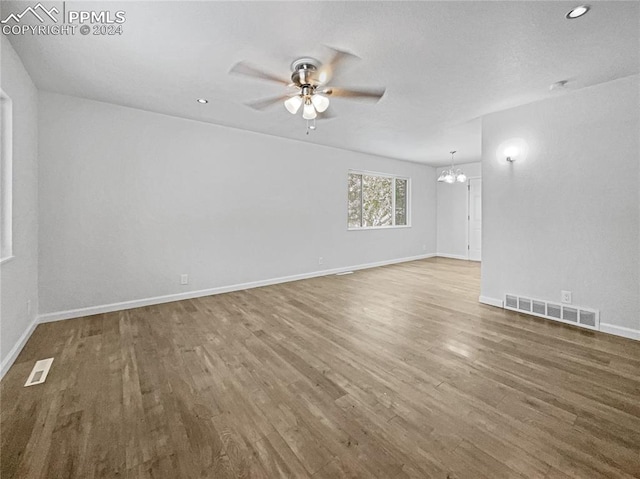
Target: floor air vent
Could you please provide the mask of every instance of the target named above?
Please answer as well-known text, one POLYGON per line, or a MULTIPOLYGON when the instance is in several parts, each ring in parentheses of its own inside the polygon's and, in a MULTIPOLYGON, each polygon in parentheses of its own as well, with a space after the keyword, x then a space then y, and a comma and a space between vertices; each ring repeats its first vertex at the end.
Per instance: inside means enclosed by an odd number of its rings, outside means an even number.
POLYGON ((48 374, 54 358, 50 358, 46 359, 37 361, 28 378, 24 386, 25 387, 34 385, 44 383, 48 374))
POLYGON ((599 312, 593 309, 570 305, 562 305, 531 298, 510 294, 505 294, 504 308, 510 310, 546 318, 591 329, 599 329, 599 312))

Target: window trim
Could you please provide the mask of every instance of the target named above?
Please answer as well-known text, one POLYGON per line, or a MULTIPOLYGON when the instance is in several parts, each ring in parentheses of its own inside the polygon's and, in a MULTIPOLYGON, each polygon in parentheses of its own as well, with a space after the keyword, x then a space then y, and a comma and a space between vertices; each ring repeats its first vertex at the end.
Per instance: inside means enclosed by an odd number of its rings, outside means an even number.
MULTIPOLYGON (((347 173, 347 231, 395 229, 412 228, 412 204, 411 200, 412 184, 411 177, 400 175, 378 172, 367 170, 349 169, 347 173), (348 196, 349 198, 348 184, 350 174, 374 176, 392 179, 392 216, 394 224, 387 226, 373 226, 349 227, 349 217, 348 213, 349 209, 348 196), (407 225, 395 225, 395 211, 396 207, 395 182, 396 179, 405 180, 407 183, 406 205, 407 225)), ((361 220, 363 215, 361 210, 361 220)), ((362 200, 361 207, 362 209, 362 200)))
POLYGON ((3 210, 1 216, 2 225, 0 225, 6 244, 0 244, 0 264, 4 264, 14 258, 13 249, 13 104, 11 98, 0 88, 0 126, 3 139, 1 146, 0 157, 0 183, 0 193, 2 197, 0 202, 0 206, 3 210), (4 257, 1 253, 5 253, 4 257))

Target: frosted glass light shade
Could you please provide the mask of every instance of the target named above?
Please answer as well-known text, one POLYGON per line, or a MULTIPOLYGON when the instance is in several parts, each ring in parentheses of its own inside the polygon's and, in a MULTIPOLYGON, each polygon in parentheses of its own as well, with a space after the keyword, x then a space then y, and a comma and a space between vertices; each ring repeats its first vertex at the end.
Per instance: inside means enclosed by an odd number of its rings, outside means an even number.
POLYGON ((457 182, 463 183, 467 181, 467 177, 464 173, 460 168, 455 169, 453 158, 453 154, 457 152, 452 150, 451 166, 443 170, 436 181, 440 182, 444 182, 450 184, 457 182))
POLYGON ((330 101, 328 100, 330 99, 325 96, 319 94, 315 94, 311 97, 311 101, 316 110, 321 113, 325 111, 329 107, 330 101))
POLYGON ((314 106, 311 102, 307 102, 309 103, 305 103, 303 110, 303 118, 307 120, 315 119, 317 115, 316 110, 314 106))
POLYGON ((512 145, 507 147, 504 150, 504 155, 508 160, 509 161, 515 161, 517 158, 520 152, 519 148, 516 146, 512 145))
POLYGON ((296 114, 303 103, 303 101, 301 97, 297 95, 286 100, 284 103, 285 108, 292 114, 296 114))

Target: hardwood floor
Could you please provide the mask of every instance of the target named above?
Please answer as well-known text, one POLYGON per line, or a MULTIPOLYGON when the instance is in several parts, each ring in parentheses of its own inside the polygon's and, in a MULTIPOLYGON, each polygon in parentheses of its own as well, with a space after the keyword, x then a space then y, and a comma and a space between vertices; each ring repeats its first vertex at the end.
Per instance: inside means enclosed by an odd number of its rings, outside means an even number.
POLYGON ((640 343, 478 304, 479 265, 455 260, 432 259, 415 262, 167 304, 40 325, 1 384, 1 478, 310 478, 559 478, 601 479, 640 477, 640 343), (36 359, 56 357, 45 385, 22 387, 36 359))

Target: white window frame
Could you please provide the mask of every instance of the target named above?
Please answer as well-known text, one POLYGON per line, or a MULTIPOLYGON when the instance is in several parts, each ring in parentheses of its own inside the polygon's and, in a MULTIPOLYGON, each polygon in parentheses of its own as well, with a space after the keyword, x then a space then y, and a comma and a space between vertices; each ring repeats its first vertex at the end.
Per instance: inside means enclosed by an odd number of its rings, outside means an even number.
POLYGON ((12 192, 13 182, 12 168, 13 164, 13 106, 10 97, 2 90, 0 90, 0 134, 2 137, 0 156, 0 195, 2 195, 0 201, 2 224, 0 224, 0 264, 7 262, 13 258, 13 236, 12 232, 13 220, 13 196, 12 192))
MULTIPOLYGON (((375 230, 382 229, 391 229, 412 228, 412 207, 411 196, 412 188, 411 177, 365 170, 361 170, 349 169, 347 176, 347 186, 350 174, 373 176, 392 179, 392 216, 393 224, 388 226, 372 226, 350 227, 349 224, 349 218, 348 187, 347 190, 347 230, 350 231, 375 230), (406 209, 407 225, 396 225, 395 222, 396 197, 395 192, 396 186, 395 179, 405 180, 407 182, 406 209)), ((361 220, 363 216, 363 212, 361 210, 361 220)), ((363 204, 361 200, 361 209, 363 204)))

